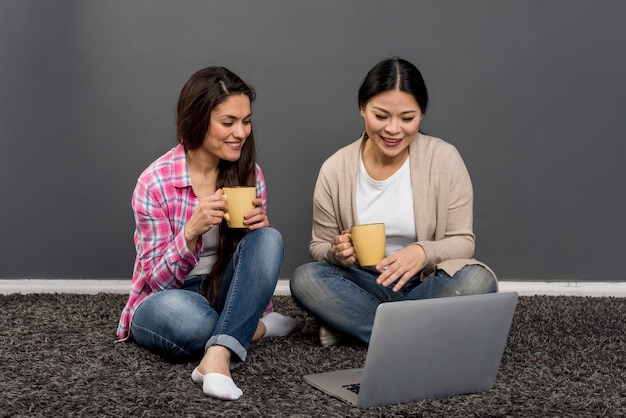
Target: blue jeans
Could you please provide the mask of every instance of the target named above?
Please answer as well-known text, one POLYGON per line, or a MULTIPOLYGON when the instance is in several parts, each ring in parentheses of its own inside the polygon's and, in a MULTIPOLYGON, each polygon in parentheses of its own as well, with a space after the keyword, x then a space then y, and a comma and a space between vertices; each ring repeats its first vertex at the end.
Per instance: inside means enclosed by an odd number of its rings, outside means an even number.
POLYGON ((354 337, 363 342, 369 343, 376 309, 380 303, 404 300, 412 300, 497 292, 497 282, 494 276, 484 267, 477 265, 467 265, 451 277, 442 270, 437 270, 435 274, 422 283, 418 275, 411 278, 399 292, 392 292, 392 286, 384 287, 376 283, 377 274, 359 268, 341 267, 325 262, 314 262, 298 266, 290 280, 290 288, 293 300, 296 305, 313 316, 323 325, 335 330, 354 337))
POLYGON ((200 292, 201 283, 205 276, 195 276, 186 280, 183 287, 156 292, 141 303, 134 313, 131 324, 131 332, 136 342, 152 351, 164 355, 174 361, 185 361, 201 357, 206 349, 213 345, 220 345, 228 348, 236 355, 231 357, 231 369, 245 361, 250 343, 257 328, 258 322, 273 295, 279 276, 284 254, 283 240, 281 235, 275 228, 263 228, 248 232, 239 243, 222 279, 216 305, 211 307, 208 301, 200 292))

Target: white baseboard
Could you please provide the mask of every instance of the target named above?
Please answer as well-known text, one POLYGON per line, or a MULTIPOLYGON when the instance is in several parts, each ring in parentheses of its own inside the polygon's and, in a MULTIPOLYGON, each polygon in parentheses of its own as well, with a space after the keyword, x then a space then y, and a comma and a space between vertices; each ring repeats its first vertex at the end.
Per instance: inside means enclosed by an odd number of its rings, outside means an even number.
MULTIPOLYGON (((77 280, 55 279, 0 279, 0 294, 7 294, 18 293, 22 294, 43 293, 74 293, 85 294, 108 293, 128 293, 130 289, 130 280, 124 279, 91 279, 77 280)), ((626 297, 626 282, 548 282, 526 281, 509 281, 503 280, 499 282, 499 291, 515 291, 521 296, 544 295, 584 296, 601 297, 609 296, 618 297, 626 297)), ((288 279, 280 279, 276 288, 275 295, 290 295, 288 279)))

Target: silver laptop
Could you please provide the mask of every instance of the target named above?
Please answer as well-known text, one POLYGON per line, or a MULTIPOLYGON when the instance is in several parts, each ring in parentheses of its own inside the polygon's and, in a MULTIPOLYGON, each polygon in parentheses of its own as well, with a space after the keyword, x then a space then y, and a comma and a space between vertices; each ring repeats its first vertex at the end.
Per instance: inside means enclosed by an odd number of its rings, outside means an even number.
POLYGON ((484 391, 493 387, 506 344, 518 297, 516 292, 499 293, 384 303, 378 306, 365 362, 364 368, 342 370, 303 376, 305 381, 323 391, 362 408, 403 403, 484 391))

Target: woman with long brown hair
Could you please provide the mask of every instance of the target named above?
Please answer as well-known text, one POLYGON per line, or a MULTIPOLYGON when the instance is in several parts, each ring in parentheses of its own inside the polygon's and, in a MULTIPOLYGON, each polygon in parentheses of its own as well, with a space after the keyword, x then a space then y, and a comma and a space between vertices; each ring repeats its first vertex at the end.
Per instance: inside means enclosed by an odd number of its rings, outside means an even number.
POLYGON ((176 125, 178 145, 152 163, 139 177, 132 198, 136 227, 134 240, 137 251, 129 300, 121 315, 117 333, 121 340, 133 339, 141 345, 174 361, 186 361, 201 357, 200 363, 191 376, 193 381, 202 385, 205 395, 226 400, 238 399, 243 393, 232 380, 230 370, 245 361, 251 341, 264 337, 287 335, 295 326, 295 320, 272 311, 271 298, 279 276, 284 252, 281 233, 270 226, 266 211, 266 193, 263 172, 256 162, 256 152, 251 120, 251 102, 256 98, 254 89, 225 67, 208 67, 193 74, 182 88, 178 102, 176 125), (222 189, 227 186, 255 186, 257 191, 253 209, 244 215, 246 229, 230 229, 223 218, 229 207, 222 189))

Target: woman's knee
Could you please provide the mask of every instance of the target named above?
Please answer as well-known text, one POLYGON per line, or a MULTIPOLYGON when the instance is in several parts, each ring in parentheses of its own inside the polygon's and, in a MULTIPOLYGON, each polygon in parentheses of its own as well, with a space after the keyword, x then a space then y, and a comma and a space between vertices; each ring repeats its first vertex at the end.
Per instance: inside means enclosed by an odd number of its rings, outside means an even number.
POLYGON ((252 231, 245 235, 242 241, 245 242, 252 242, 260 248, 279 252, 282 254, 284 250, 284 246, 282 234, 276 229, 271 227, 267 227, 252 231))
POLYGON ((278 275, 283 262, 284 253, 283 238, 279 231, 272 228, 263 228, 247 233, 238 246, 236 254, 234 259, 235 263, 243 262, 258 271, 261 276, 271 276, 278 275))
POLYGON ((299 266, 294 270, 289 281, 291 294, 295 294, 298 299, 311 292, 311 287, 315 285, 316 280, 318 276, 316 273, 318 269, 315 267, 320 263, 308 263, 299 266))
POLYGON ((218 315, 209 305, 205 298, 194 292, 183 290, 167 290, 156 293, 144 301, 137 309, 132 319, 131 330, 137 342, 147 348, 175 358, 196 355, 204 349, 204 345, 210 337, 218 319, 218 315))
POLYGON ((296 305, 307 310, 318 311, 324 307, 331 296, 336 294, 342 286, 341 276, 337 271, 336 266, 323 262, 312 262, 300 266, 295 269, 290 279, 290 289, 292 297, 296 305))
POLYGON ((483 293, 495 293, 497 290, 497 281, 495 277, 488 269, 481 265, 476 264, 474 265, 466 265, 454 276, 458 276, 466 282, 466 286, 470 288, 470 293, 480 294, 483 293))

